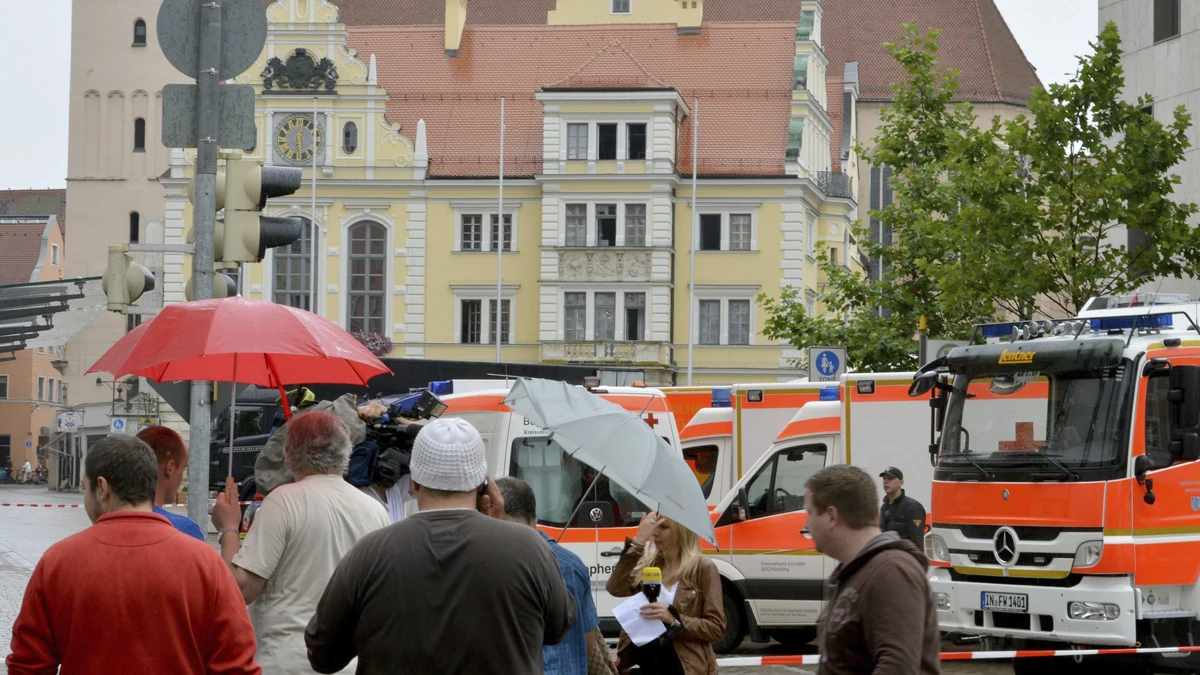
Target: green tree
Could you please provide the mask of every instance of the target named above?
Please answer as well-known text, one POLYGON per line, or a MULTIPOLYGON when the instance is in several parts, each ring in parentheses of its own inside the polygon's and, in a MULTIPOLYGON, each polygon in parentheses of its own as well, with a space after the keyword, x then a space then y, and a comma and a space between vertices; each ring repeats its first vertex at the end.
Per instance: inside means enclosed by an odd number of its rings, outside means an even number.
POLYGON ((1183 158, 1191 117, 1180 107, 1167 127, 1142 111, 1152 100, 1142 96, 1135 105, 1118 100, 1124 84, 1118 31, 1111 22, 1102 32, 1071 83, 1036 89, 1028 105, 1033 116, 979 126, 970 104, 951 104, 957 85, 956 73, 937 70, 937 31, 921 36, 909 25, 900 43, 886 47, 908 74, 907 80, 894 86, 895 103, 882 114, 874 151, 859 151, 875 166, 892 168, 893 203, 870 214, 892 228, 891 241, 875 242, 860 225, 855 228, 865 253, 883 263, 875 281, 832 264, 824 254, 820 262, 827 277, 824 316, 808 316, 796 289, 786 289, 779 298, 759 297, 768 315, 764 335, 800 346, 820 344, 844 345, 852 368, 883 371, 917 367, 916 334, 921 316, 927 317, 930 337, 958 339, 969 337, 972 325, 1005 316, 1028 317, 1035 312, 1055 316, 1074 314, 1090 296, 1135 291, 1149 275, 1174 276, 1200 274, 1200 232, 1185 225, 1196 205, 1177 203, 1168 198, 1179 178, 1169 172, 1183 158), (1144 245, 1125 247, 1125 229, 1144 233, 1144 245))

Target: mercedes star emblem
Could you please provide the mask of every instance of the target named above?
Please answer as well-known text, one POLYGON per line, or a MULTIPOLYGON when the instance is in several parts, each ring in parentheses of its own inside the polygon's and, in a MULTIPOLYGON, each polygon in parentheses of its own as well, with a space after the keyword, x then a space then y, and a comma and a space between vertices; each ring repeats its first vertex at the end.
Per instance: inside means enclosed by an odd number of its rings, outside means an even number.
POLYGON ((993 546, 996 558, 1000 565, 1007 567, 1013 564, 1017 561, 1018 555, 1017 547, 1018 541, 1016 533, 1011 527, 1004 526, 998 529, 993 539, 993 546))
POLYGON ((1002 493, 1002 499, 1004 500, 1008 500, 1010 496, 1009 490, 1005 489, 1002 493))

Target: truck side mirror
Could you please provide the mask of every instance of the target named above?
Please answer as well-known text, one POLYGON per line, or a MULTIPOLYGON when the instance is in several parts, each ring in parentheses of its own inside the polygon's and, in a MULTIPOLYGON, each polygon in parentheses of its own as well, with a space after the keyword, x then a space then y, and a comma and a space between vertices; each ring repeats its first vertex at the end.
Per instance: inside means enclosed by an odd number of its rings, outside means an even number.
POLYGON ((1193 432, 1177 433, 1171 442, 1170 446, 1171 454, 1176 458, 1182 461, 1194 461, 1200 458, 1200 434, 1193 432))
POLYGON ((917 375, 910 386, 908 393, 909 397, 919 397, 929 392, 937 382, 938 378, 938 372, 934 371, 930 371, 917 375))
POLYGON ((749 502, 748 493, 745 485, 738 487, 737 497, 735 503, 735 507, 734 522, 745 522, 749 520, 748 514, 749 508, 749 502))
POLYGON ((1171 404, 1171 424, 1173 429, 1190 430, 1200 426, 1200 366, 1173 366, 1170 372, 1170 388, 1168 394, 1168 398, 1171 404))

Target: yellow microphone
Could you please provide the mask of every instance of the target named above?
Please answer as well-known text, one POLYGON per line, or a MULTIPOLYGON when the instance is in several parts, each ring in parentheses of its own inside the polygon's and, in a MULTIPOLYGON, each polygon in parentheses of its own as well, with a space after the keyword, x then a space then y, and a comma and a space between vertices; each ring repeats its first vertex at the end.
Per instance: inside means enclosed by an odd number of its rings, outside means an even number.
POLYGON ((643 571, 643 592, 651 603, 657 602, 662 586, 662 574, 660 568, 654 567, 646 567, 643 571))

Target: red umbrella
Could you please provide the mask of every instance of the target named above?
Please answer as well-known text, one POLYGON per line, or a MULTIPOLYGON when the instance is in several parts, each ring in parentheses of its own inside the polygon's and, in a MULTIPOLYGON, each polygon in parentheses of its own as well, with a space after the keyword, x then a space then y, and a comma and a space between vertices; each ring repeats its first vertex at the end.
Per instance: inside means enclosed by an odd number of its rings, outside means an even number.
POLYGON ((242 383, 274 388, 295 384, 346 384, 364 386, 374 376, 392 372, 356 339, 334 323, 310 312, 266 301, 234 297, 223 299, 198 301, 169 305, 158 316, 121 338, 87 372, 108 372, 117 378, 132 374, 158 381, 205 380, 242 383))

